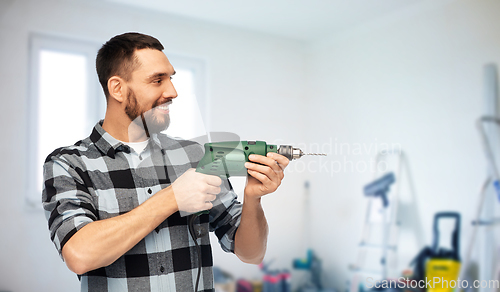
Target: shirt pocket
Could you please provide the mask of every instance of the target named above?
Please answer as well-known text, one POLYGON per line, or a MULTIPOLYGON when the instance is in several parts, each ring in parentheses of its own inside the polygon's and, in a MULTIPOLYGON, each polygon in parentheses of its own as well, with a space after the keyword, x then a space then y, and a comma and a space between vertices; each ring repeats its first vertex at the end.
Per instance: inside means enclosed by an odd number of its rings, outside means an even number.
POLYGON ((129 190, 111 189, 104 190, 96 190, 97 199, 97 203, 99 215, 100 219, 104 219, 114 217, 128 212, 138 206, 137 198, 137 194, 133 191, 129 190))

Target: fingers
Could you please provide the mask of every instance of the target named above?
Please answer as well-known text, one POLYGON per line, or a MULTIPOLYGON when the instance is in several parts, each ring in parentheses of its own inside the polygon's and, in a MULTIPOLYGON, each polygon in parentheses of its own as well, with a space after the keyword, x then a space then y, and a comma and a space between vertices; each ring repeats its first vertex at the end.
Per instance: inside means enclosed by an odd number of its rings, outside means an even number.
POLYGON ((215 195, 206 195, 205 200, 205 202, 210 202, 216 200, 217 196, 215 195))
POLYGON ((278 171, 282 170, 277 163, 277 161, 272 158, 260 155, 257 155, 253 154, 249 156, 249 160, 272 168, 274 171, 278 171))
POLYGON ((275 153, 269 152, 268 154, 267 152, 267 157, 274 159, 283 170, 287 167, 290 161, 289 159, 282 155, 275 153))
POLYGON ((254 154, 249 156, 249 160, 272 167, 272 166, 277 164, 284 170, 289 163, 290 161, 284 156, 276 153, 269 152, 266 156, 258 155, 254 155, 254 154))
POLYGON ((220 193, 221 192, 221 188, 216 186, 212 186, 206 185, 204 189, 200 190, 202 191, 200 192, 211 195, 216 195, 220 193))
POLYGON ((201 209, 204 210, 209 210, 213 208, 213 204, 211 202, 207 201, 204 205, 205 206, 201 209))
POLYGON ((284 170, 290 161, 285 157, 276 153, 268 153, 267 156, 255 155, 250 155, 248 159, 252 161, 260 164, 250 163, 246 163, 245 166, 247 169, 256 171, 260 172, 268 176, 271 180, 275 181, 279 180, 280 182, 284 177, 284 170))
POLYGON ((271 166, 252 163, 247 162, 246 164, 245 162, 245 167, 250 171, 254 171, 263 174, 271 179, 275 177, 280 179, 282 175, 283 177, 283 172, 276 162, 274 162, 271 166))
POLYGON ((172 183, 172 187, 173 193, 177 202, 178 209, 181 213, 181 216, 185 216, 199 211, 211 209, 213 205, 212 201, 216 201, 218 193, 221 193, 221 189, 222 179, 217 176, 208 175, 196 172, 194 169, 190 169, 178 178, 172 183))
POLYGON ((216 186, 217 187, 221 185, 222 183, 222 182, 221 178, 217 176, 211 175, 202 174, 204 177, 204 181, 208 184, 212 186, 216 186))
MULTIPOLYGON (((247 167, 249 175, 250 175, 262 183, 263 187, 269 191, 273 191, 277 189, 281 183, 281 181, 284 177, 283 169, 274 158, 258 155, 250 155, 249 159, 254 163, 249 162, 245 163, 245 167, 247 167)), ((284 166, 286 168, 286 161, 284 166)))
POLYGON ((267 187, 271 185, 273 182, 268 175, 266 175, 260 172, 249 169, 248 168, 248 173, 259 181, 265 186, 267 187))
POLYGON ((213 208, 213 204, 212 201, 214 201, 216 197, 217 196, 211 195, 209 196, 207 196, 205 201, 201 203, 199 207, 194 207, 193 209, 193 213, 196 212, 207 210, 209 210, 213 208))
MULTIPOLYGON (((248 173, 254 180, 260 182, 257 184, 253 184, 253 188, 250 188, 251 192, 260 196, 273 192, 277 190, 281 183, 281 179, 278 179, 277 175, 271 176, 271 177, 267 175, 260 172, 248 169, 248 173)), ((246 188, 248 188, 250 183, 250 179, 249 181, 246 188)))
POLYGON ((194 181, 195 180, 199 180, 213 186, 219 186, 222 184, 222 180, 219 176, 203 174, 203 173, 196 172, 196 169, 192 168, 183 173, 187 176, 192 175, 190 179, 194 181))

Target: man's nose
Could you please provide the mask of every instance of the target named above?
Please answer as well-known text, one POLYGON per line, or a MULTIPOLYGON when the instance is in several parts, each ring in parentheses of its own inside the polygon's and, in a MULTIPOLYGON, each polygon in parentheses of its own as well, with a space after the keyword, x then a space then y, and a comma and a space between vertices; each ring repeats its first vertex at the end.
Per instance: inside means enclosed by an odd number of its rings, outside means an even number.
POLYGON ((171 80, 168 80, 170 81, 166 83, 168 84, 164 90, 163 95, 164 98, 174 99, 175 98, 178 96, 177 92, 171 80))

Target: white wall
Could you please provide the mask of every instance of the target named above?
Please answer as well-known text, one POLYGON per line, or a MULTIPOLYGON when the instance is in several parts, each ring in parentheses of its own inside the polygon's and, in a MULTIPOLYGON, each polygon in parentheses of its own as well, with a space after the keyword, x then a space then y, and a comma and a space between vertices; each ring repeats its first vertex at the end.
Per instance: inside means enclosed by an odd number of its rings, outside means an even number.
MULTIPOLYGON (((50 240, 45 217, 41 210, 31 210, 24 205, 25 166, 27 162, 23 153, 26 149, 28 73, 28 42, 30 33, 37 32, 103 43, 112 36, 127 31, 137 31, 150 34, 161 40, 168 52, 201 58, 206 61, 212 121, 212 130, 236 132, 244 139, 299 141, 303 136, 303 126, 296 114, 302 106, 300 102, 304 90, 305 62, 304 45, 299 42, 226 27, 188 20, 163 14, 122 7, 100 1, 19 0, 2 2, 0 9, 0 81, 2 109, 1 146, 5 166, 0 171, 0 178, 2 187, 0 210, 0 291, 77 291, 79 286, 77 277, 68 270, 59 258, 50 240)), ((292 175, 279 192, 265 201, 272 233, 269 243, 269 256, 281 259, 294 256, 297 252, 294 244, 300 235, 290 233, 288 228, 297 222, 292 213, 280 215, 280 210, 297 194, 286 195, 302 184, 300 175, 295 180, 292 175), (283 223, 280 218, 287 218, 291 223, 283 223)), ((213 247, 216 265, 234 272, 236 276, 259 277, 258 267, 239 263, 235 256, 223 255, 218 245, 213 247)))
MULTIPOLYGON (((432 219, 435 212, 446 210, 461 211, 463 218, 461 243, 463 256, 471 231, 470 223, 475 210, 479 188, 485 177, 486 164, 474 122, 483 113, 483 66, 488 62, 500 63, 500 21, 498 17, 500 2, 460 0, 434 10, 428 10, 382 21, 345 32, 340 36, 333 36, 312 44, 308 53, 307 113, 304 117, 308 130, 307 143, 333 144, 333 156, 329 157, 343 163, 344 159, 359 163, 368 163, 375 153, 373 149, 367 148, 358 153, 348 153, 347 149, 335 151, 335 142, 339 148, 342 142, 355 148, 357 142, 365 146, 399 143, 408 156, 416 188, 417 204, 410 205, 410 210, 417 208, 424 234, 424 238, 411 237, 415 230, 406 230, 400 245, 407 252, 400 262, 404 267, 417 252, 417 247, 408 249, 417 242, 430 245, 432 219)), ((373 173, 347 169, 345 172, 322 171, 312 176, 313 220, 313 245, 325 262, 328 285, 343 290, 350 275, 347 271, 348 264, 354 263, 365 210, 366 199, 362 194, 362 187, 373 179, 373 173)), ((409 220, 407 213, 403 215, 404 220, 409 220)))
MULTIPOLYGON (((168 52, 192 56, 206 60, 211 111, 211 129, 238 133, 244 139, 258 139, 279 143, 292 143, 310 150, 329 150, 331 156, 321 159, 305 157, 291 165, 281 190, 263 200, 270 227, 267 260, 276 259, 273 268, 290 267, 291 258, 304 255, 305 238, 300 230, 304 229, 303 182, 311 179, 311 245, 323 260, 327 285, 343 291, 348 277, 347 266, 354 261, 366 203, 361 187, 372 179, 370 171, 339 171, 321 168, 317 162, 368 162, 375 155, 375 147, 394 143, 402 145, 408 156, 416 188, 417 202, 408 208, 417 208, 417 221, 424 227, 424 236, 420 238, 407 229, 406 260, 417 252, 418 243, 430 243, 432 215, 439 210, 459 210, 463 215, 462 253, 465 248, 478 189, 484 177, 485 163, 473 122, 482 113, 483 65, 488 62, 500 63, 500 40, 496 32, 500 31, 499 2, 494 0, 458 0, 434 10, 426 10, 381 21, 309 44, 257 33, 93 1, 34 0, 2 1, 0 7, 0 76, 2 109, 1 148, 6 166, 0 170, 2 186, 0 210, 0 290, 19 291, 77 291, 77 279, 58 258, 50 241, 43 212, 24 207, 25 157, 19 150, 26 146, 28 74, 28 37, 30 32, 39 32, 103 43, 113 35, 128 31, 140 31, 159 37, 168 52), (359 153, 353 150, 358 145, 362 147, 359 153)), ((234 256, 223 254, 218 246, 213 246, 215 263, 239 276, 258 277, 257 268, 239 263, 234 256)))

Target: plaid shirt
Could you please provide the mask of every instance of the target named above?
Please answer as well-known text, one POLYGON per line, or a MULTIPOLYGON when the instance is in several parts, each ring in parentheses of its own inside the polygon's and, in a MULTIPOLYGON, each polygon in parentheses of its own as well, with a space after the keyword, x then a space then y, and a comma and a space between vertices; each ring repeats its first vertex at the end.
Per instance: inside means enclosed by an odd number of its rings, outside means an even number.
MULTIPOLYGON (((117 216, 133 209, 162 189, 167 187, 178 177, 190 168, 195 167, 203 155, 203 148, 193 141, 175 140, 162 134, 153 135, 144 151, 139 154, 104 131, 101 122, 97 123, 89 137, 71 146, 57 149, 47 157, 44 166, 44 184, 42 199, 52 240, 60 254, 65 243, 80 229, 88 223, 117 216)), ((82 291, 193 291, 198 267, 197 251, 188 229, 188 216, 182 216, 177 211, 167 219, 129 251, 111 265, 86 273, 80 277, 82 291)), ((202 215, 195 220, 196 229, 214 231, 222 248, 227 252, 234 252, 234 236, 240 221, 241 205, 226 180, 209 215, 202 215)), ((198 241, 201 247, 202 259, 202 272, 200 280, 200 288, 204 291, 213 291, 212 256, 208 231, 198 241)))

